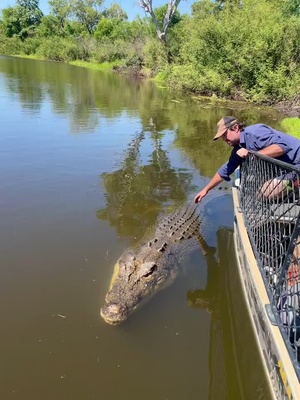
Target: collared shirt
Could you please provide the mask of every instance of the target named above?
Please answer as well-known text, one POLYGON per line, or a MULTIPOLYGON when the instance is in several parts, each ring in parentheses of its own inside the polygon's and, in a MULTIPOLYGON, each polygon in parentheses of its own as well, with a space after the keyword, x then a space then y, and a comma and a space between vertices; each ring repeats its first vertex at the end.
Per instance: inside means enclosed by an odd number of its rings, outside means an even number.
POLYGON ((271 145, 276 144, 284 151, 284 154, 277 159, 296 166, 300 168, 300 140, 294 137, 274 129, 264 124, 257 124, 246 127, 240 132, 240 145, 234 146, 229 159, 228 162, 221 166, 217 173, 226 181, 230 181, 230 176, 235 170, 245 159, 240 157, 235 153, 242 147, 248 150, 257 151, 261 150, 271 145))

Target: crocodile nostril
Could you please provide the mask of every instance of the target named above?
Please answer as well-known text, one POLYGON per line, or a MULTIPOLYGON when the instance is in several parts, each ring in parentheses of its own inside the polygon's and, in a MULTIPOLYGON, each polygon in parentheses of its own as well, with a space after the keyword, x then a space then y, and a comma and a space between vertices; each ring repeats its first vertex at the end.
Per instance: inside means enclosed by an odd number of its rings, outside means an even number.
POLYGON ((126 320, 128 316, 128 311, 127 307, 123 306, 122 304, 112 303, 108 303, 101 308, 100 313, 101 317, 108 323, 112 325, 115 325, 120 323, 126 320))

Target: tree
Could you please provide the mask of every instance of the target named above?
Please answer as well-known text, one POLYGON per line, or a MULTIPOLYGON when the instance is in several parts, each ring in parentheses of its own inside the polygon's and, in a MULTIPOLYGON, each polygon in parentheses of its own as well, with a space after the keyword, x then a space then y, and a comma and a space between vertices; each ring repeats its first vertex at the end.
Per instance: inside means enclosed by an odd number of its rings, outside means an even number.
MULTIPOLYGON (((164 5, 154 10, 157 21, 161 30, 163 29, 163 25, 164 17, 166 13, 167 9, 167 5, 164 5)), ((180 14, 179 14, 178 10, 176 10, 171 19, 168 28, 170 33, 171 28, 179 22, 180 22, 181 18, 180 14)), ((154 37, 157 35, 156 30, 156 28, 153 22, 151 22, 150 27, 151 32, 152 32, 154 37)), ((168 42, 170 38, 170 35, 168 35, 168 42)))
POLYGON ((166 42, 166 34, 171 22, 181 0, 169 0, 167 6, 165 14, 162 23, 162 25, 160 24, 154 11, 152 5, 152 0, 139 0, 139 3, 142 9, 151 16, 151 18, 155 26, 156 32, 158 37, 162 42, 166 42))
POLYGON ((71 5, 73 14, 82 25, 84 25, 89 34, 92 34, 99 21, 101 17, 100 7, 102 6, 104 0, 71 0, 71 5))
POLYGON ((114 19, 122 21, 129 19, 125 11, 117 4, 112 4, 110 8, 104 10, 103 12, 103 16, 108 19, 114 19))
POLYGON ((43 14, 38 5, 40 1, 36 0, 17 0, 16 6, 7 8, 2 10, 3 20, 3 30, 7 37, 11 37, 15 35, 20 37, 22 39, 34 34, 35 30, 40 23, 43 16, 43 14))
POLYGON ((71 13, 71 6, 69 1, 67 0, 49 0, 49 5, 51 14, 55 16, 59 22, 61 28, 64 28, 66 20, 70 15, 71 13))
POLYGON ((59 21, 55 16, 51 15, 48 15, 43 17, 36 31, 36 35, 40 37, 41 38, 46 38, 55 36, 59 36, 61 32, 61 29, 59 21))
POLYGON ((113 21, 107 18, 101 18, 101 19, 98 24, 94 33, 94 35, 97 39, 101 39, 105 37, 110 37, 114 29, 114 25, 113 21))

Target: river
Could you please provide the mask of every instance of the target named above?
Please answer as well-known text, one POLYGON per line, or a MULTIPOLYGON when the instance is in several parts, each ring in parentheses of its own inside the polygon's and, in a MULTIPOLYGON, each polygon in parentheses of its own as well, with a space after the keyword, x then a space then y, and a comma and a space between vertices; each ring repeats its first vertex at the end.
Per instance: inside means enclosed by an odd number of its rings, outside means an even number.
POLYGON ((277 126, 280 116, 270 110, 200 99, 169 91, 145 80, 61 64, 0 56, 0 159, 1 215, 0 238, 0 291, 1 339, 0 399, 45 400, 130 399, 134 400, 233 399, 268 399, 269 395, 236 278, 235 259, 232 244, 233 210, 229 183, 219 189, 225 193, 209 210, 215 227, 208 244, 216 249, 214 256, 204 257, 200 250, 194 251, 174 283, 158 294, 120 326, 109 326, 99 316, 110 281, 115 263, 124 250, 141 239, 145 232, 168 208, 190 201, 227 158, 230 150, 224 143, 212 140, 217 121, 224 115, 234 115, 247 123, 262 122, 277 126))

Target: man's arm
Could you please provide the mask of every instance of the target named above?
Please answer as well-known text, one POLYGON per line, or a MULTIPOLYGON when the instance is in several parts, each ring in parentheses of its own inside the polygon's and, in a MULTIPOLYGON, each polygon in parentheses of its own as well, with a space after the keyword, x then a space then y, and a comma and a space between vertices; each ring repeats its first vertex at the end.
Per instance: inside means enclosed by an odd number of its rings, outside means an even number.
POLYGON ((223 181, 223 179, 219 174, 218 172, 217 172, 206 186, 198 193, 197 194, 194 199, 194 202, 197 203, 201 201, 203 197, 205 197, 208 192, 209 191, 215 187, 223 181))
MULTIPOLYGON (((262 154, 269 157, 275 158, 280 157, 280 156, 285 154, 285 152, 280 146, 276 144, 272 144, 272 145, 258 151, 258 153, 262 154)), ((237 151, 237 155, 243 158, 245 158, 248 154, 248 150, 244 148, 242 148, 237 151)))
POLYGON ((285 152, 280 146, 276 144, 272 144, 272 145, 258 151, 258 153, 274 158, 280 157, 281 156, 285 154, 285 152))

